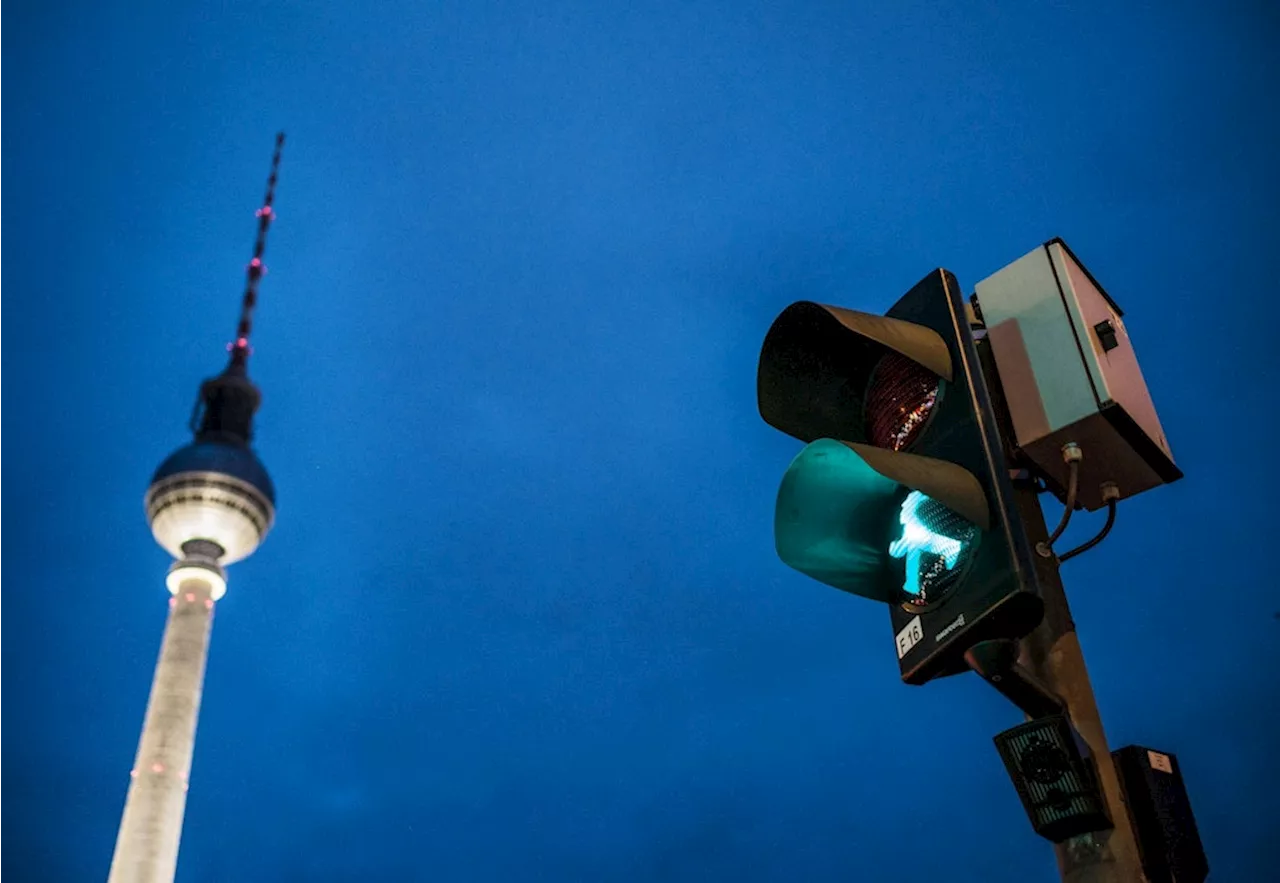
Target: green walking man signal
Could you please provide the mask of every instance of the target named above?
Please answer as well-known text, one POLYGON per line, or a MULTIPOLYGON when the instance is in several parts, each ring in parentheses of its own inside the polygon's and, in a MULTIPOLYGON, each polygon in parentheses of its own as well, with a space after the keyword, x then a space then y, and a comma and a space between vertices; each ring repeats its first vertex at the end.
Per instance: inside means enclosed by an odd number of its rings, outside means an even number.
POLYGON ((922 558, 927 555, 931 556, 948 570, 954 569, 966 544, 959 539, 936 533, 921 520, 920 510, 931 501, 919 491, 911 491, 902 504, 900 519, 903 529, 903 535, 889 546, 890 557, 905 559, 905 579, 903 590, 908 597, 921 597, 920 575, 922 558))

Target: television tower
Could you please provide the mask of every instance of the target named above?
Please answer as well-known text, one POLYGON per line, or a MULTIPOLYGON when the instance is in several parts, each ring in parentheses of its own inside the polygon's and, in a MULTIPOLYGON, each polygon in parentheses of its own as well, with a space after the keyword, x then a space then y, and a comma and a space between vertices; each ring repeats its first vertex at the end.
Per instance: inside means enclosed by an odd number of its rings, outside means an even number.
POLYGON ((264 203, 257 211, 258 227, 253 256, 248 265, 240 319, 225 370, 202 383, 189 425, 195 439, 166 458, 155 472, 145 498, 146 512, 155 540, 175 558, 165 580, 172 597, 109 876, 109 883, 170 883, 174 879, 214 607, 228 587, 225 566, 247 557, 258 547, 274 520, 275 491, 268 473, 250 447, 253 417, 262 396, 247 374, 250 335, 268 229, 274 217, 272 204, 284 134, 278 134, 264 203))

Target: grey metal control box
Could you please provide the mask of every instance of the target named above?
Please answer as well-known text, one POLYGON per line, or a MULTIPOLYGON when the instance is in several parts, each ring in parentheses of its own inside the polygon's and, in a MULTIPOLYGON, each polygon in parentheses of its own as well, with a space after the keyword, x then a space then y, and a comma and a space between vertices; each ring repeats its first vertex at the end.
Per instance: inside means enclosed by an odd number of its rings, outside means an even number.
POLYGON ((1077 500, 1090 511, 1104 506, 1100 485, 1110 481, 1118 487, 1121 499, 1183 477, 1174 461, 1122 319, 1122 311, 1061 239, 1054 239, 976 284, 976 296, 1013 423, 1016 444, 1059 489, 1066 485, 1068 470, 1061 453, 1064 444, 1075 441, 1083 451, 1077 500))

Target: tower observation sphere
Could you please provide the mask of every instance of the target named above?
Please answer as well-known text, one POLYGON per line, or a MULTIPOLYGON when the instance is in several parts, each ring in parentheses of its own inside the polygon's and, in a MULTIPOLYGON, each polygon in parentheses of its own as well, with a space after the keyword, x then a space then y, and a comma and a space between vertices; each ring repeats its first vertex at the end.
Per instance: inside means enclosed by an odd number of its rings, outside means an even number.
POLYGON ((178 560, 184 557, 183 545, 193 540, 207 540, 222 548, 219 563, 227 565, 243 559, 253 552, 264 538, 274 519, 275 491, 268 473, 254 452, 247 447, 223 442, 197 440, 177 450, 164 460, 154 474, 145 499, 147 517, 157 543, 178 560))

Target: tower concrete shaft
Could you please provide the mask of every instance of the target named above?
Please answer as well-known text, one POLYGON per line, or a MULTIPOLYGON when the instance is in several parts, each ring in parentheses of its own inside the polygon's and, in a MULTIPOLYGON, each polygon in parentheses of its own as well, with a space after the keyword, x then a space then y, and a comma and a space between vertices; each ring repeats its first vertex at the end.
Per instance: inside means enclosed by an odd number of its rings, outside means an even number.
POLYGON ((174 879, 213 615, 214 597, 226 586, 220 575, 193 567, 171 572, 170 588, 176 590, 172 598, 127 798, 109 874, 109 883, 170 883, 174 879))

